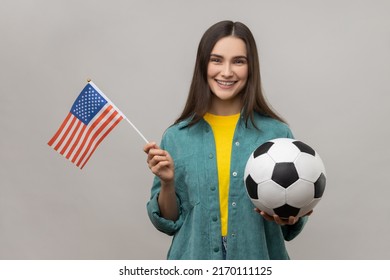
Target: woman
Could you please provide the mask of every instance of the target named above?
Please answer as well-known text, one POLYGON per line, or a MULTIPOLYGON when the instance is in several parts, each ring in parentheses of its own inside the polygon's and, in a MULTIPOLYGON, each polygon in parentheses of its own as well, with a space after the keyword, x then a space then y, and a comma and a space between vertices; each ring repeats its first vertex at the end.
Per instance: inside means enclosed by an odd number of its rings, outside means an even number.
POLYGON ((173 239, 168 255, 168 259, 290 259, 283 241, 292 239, 297 236, 308 218, 289 217, 288 221, 276 216, 270 216, 258 209, 253 210, 253 206, 246 192, 243 179, 245 165, 249 156, 256 147, 271 139, 285 137, 292 138, 292 133, 286 124, 270 107, 265 100, 261 88, 259 62, 256 44, 250 30, 241 22, 223 21, 212 25, 204 34, 199 44, 193 77, 187 101, 183 112, 173 125, 165 131, 160 147, 155 143, 149 143, 143 148, 147 155, 148 166, 156 176, 153 183, 150 200, 147 205, 148 214, 155 227, 166 234, 173 235, 173 239))

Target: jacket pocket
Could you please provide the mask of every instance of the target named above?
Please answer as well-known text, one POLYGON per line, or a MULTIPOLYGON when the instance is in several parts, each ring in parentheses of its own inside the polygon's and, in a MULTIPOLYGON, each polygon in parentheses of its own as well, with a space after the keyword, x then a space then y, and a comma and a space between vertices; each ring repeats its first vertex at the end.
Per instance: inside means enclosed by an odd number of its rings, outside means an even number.
POLYGON ((199 203, 199 177, 198 166, 197 161, 190 155, 180 159, 175 162, 175 182, 176 192, 183 205, 188 204, 192 207, 199 203))

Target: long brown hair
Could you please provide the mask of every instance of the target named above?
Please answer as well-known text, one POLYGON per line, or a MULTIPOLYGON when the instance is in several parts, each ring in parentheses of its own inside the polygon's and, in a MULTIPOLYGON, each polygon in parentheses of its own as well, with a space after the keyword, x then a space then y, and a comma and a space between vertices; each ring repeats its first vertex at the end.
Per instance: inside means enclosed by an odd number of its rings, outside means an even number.
POLYGON ((206 31, 202 37, 198 47, 194 72, 187 100, 183 111, 180 116, 175 122, 175 124, 188 118, 192 118, 189 125, 195 124, 201 119, 210 107, 212 93, 207 82, 207 70, 211 52, 217 42, 222 38, 229 36, 234 36, 244 41, 246 45, 248 60, 248 80, 241 94, 242 95, 243 107, 242 113, 247 125, 249 118, 254 125, 254 112, 285 122, 268 104, 263 94, 261 82, 259 60, 257 48, 253 35, 247 26, 240 22, 226 21, 222 21, 213 25, 206 31))

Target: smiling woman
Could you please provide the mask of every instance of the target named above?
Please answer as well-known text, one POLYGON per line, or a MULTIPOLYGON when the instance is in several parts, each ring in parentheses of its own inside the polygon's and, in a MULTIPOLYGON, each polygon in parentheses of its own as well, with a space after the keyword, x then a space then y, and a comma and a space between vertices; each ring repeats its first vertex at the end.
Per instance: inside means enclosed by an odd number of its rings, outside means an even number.
POLYGON ((247 159, 256 147, 273 138, 293 138, 290 129, 265 101, 261 88, 258 55, 255 41, 248 27, 239 22, 223 21, 211 26, 204 34, 199 44, 193 77, 186 105, 180 117, 166 130, 160 146, 152 142, 144 147, 149 168, 155 175, 150 198, 147 207, 150 220, 157 229, 174 237, 168 255, 169 259, 289 259, 284 241, 292 239, 299 234, 307 220, 307 217, 291 217, 283 221, 278 215, 270 216, 259 209, 253 210, 254 206, 246 194, 243 177, 247 159))

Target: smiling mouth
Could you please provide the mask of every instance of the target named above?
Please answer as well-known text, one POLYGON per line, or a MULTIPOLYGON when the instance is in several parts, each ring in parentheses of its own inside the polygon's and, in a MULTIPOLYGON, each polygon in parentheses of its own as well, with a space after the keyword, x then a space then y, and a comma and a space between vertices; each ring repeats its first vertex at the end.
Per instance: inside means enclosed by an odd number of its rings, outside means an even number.
POLYGON ((215 80, 219 85, 226 86, 231 86, 237 82, 238 81, 229 81, 215 80))

